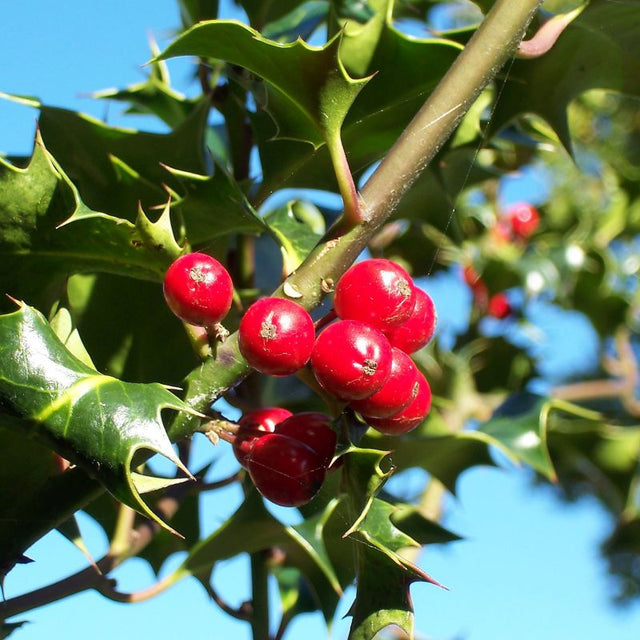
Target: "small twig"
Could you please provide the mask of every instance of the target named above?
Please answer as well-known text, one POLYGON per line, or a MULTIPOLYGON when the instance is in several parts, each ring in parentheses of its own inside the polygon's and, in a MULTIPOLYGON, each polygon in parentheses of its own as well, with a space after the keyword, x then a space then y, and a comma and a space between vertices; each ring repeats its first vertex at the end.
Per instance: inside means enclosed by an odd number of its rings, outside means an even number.
POLYGON ((245 473, 242 469, 227 477, 213 482, 199 482, 191 490, 198 493, 216 490, 240 481, 244 478, 245 473))
POLYGON ((234 618, 245 621, 251 621, 252 607, 250 602, 244 602, 237 608, 231 606, 223 599, 210 584, 208 590, 213 600, 220 608, 223 611, 234 618))

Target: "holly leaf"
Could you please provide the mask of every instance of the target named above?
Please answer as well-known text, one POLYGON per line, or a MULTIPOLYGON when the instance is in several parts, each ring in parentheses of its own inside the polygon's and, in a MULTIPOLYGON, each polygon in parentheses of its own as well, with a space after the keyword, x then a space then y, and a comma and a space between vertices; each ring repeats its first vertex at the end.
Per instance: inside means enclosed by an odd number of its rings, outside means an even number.
MULTIPOLYGON (((358 178, 373 163, 379 160, 392 145, 456 58, 462 46, 450 40, 432 38, 422 39, 407 36, 394 28, 387 17, 382 25, 378 16, 365 26, 359 25, 345 31, 340 48, 340 59, 351 75, 366 75, 368 80, 349 109, 341 129, 341 136, 352 172, 358 178)), ((331 190, 336 189, 331 163, 326 147, 312 148, 297 141, 277 139, 273 126, 258 113, 252 118, 263 166, 263 181, 257 197, 261 199, 279 188, 310 187, 331 190)))
POLYGON ((168 166, 198 174, 207 173, 204 142, 210 103, 204 98, 192 111, 188 118, 167 134, 148 133, 109 126, 86 115, 37 103, 32 105, 40 108, 39 129, 46 146, 66 173, 77 187, 81 197, 88 207, 134 221, 141 206, 146 210, 164 205, 167 198, 165 184, 175 190, 179 185, 164 167, 168 166))
POLYGON ((140 493, 172 484, 176 480, 151 478, 134 473, 133 469, 150 453, 157 453, 165 457, 189 475, 172 448, 160 417, 161 410, 189 411, 185 404, 161 385, 128 383, 100 374, 77 359, 64 347, 42 315, 36 310, 21 303, 18 310, 0 317, 0 418, 5 426, 24 436, 31 435, 95 477, 119 500, 162 525, 168 526, 147 506, 140 493))
MULTIPOLYGON (((140 211, 135 223, 89 209, 80 198, 76 189, 38 136, 32 157, 27 167, 22 169, 0 160, 0 256, 4 267, 0 275, 0 291, 46 308, 58 297, 64 280, 69 274, 82 271, 104 271, 160 282, 171 259, 180 250, 168 228, 168 213, 154 224, 140 211)), ((6 309, 8 304, 4 298, 0 306, 6 309)))
POLYGON ((285 45, 269 40, 253 29, 235 21, 209 21, 196 25, 177 38, 156 60, 187 55, 221 60, 243 67, 265 82, 266 97, 260 101, 277 123, 279 137, 305 141, 317 148, 339 131, 346 114, 366 80, 354 80, 347 75, 338 58, 339 38, 334 38, 322 47, 312 47, 301 40, 285 45))
POLYGON ((411 636, 413 632, 413 608, 409 591, 410 585, 415 582, 426 582, 440 586, 436 581, 412 563, 398 554, 400 550, 421 545, 392 523, 391 517, 397 510, 396 506, 375 498, 365 518, 354 532, 350 533, 357 556, 357 595, 349 613, 353 618, 349 639, 371 639, 380 631, 390 625, 398 626, 411 636))
POLYGON ((182 216, 187 237, 192 246, 205 244, 218 237, 230 233, 259 233, 266 230, 266 225, 253 208, 239 185, 223 167, 217 164, 213 176, 196 174, 167 167, 168 171, 179 181, 182 195, 178 193, 173 194, 173 209, 182 216))
POLYGON ((566 109, 573 98, 591 89, 604 89, 636 96, 640 95, 640 43, 637 26, 640 19, 640 5, 636 2, 610 2, 603 0, 593 0, 563 32, 549 52, 533 60, 516 60, 509 70, 509 75, 493 113, 491 127, 495 132, 522 113, 537 113, 549 123, 567 149, 572 149, 566 109))
POLYGON ((389 463, 388 451, 377 449, 366 449, 352 446, 343 453, 343 478, 350 507, 350 517, 351 524, 344 536, 357 529, 366 516, 375 496, 393 473, 396 468, 389 463))

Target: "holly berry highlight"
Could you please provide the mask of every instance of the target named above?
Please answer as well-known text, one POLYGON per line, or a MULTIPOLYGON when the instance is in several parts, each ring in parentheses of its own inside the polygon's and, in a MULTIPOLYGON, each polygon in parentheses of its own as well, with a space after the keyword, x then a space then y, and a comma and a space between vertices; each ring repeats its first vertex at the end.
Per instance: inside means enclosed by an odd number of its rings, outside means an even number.
MULTIPOLYGON (((368 259, 353 265, 337 283, 333 298, 335 319, 321 329, 317 335, 313 319, 302 306, 289 299, 273 297, 261 298, 247 308, 240 320, 237 334, 239 351, 252 368, 265 375, 286 376, 308 367, 323 391, 332 396, 347 409, 357 412, 365 423, 384 434, 397 435, 409 432, 424 421, 431 407, 431 391, 428 382, 411 358, 411 354, 425 346, 433 336, 437 318, 432 300, 400 265, 386 259, 368 259)), ((235 457, 247 471, 258 491, 269 500, 282 506, 302 506, 317 494, 335 457, 338 436, 332 417, 318 412, 292 413, 281 407, 269 407, 246 412, 229 435, 235 457)), ((231 307, 233 288, 230 276, 219 262, 206 254, 193 253, 181 257, 170 266, 164 281, 164 294, 170 309, 184 322, 209 328, 221 322, 231 307)))

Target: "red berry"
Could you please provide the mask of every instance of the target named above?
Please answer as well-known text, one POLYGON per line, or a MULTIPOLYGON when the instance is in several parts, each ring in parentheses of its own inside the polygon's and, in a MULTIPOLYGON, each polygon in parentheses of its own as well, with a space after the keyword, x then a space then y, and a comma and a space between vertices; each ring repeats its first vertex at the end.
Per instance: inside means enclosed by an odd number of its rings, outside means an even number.
POLYGON ((319 412, 302 412, 289 417, 277 425, 276 432, 293 438, 307 445, 317 453, 325 467, 329 466, 334 455, 337 441, 337 435, 331 425, 331 417, 319 412))
POLYGON ((292 374, 304 366, 309 359, 315 341, 315 330, 313 322, 308 312, 298 304, 289 300, 280 298, 263 298, 252 304, 241 319, 239 327, 239 350, 251 366, 262 373, 279 376, 292 374))
POLYGON ((402 267, 387 259, 369 259, 356 264, 349 268, 340 279, 337 284, 334 296, 334 308, 339 318, 363 321, 382 330, 398 325, 407 320, 411 313, 414 303, 414 287, 411 277, 402 267))
POLYGON ((408 407, 393 416, 389 418, 368 418, 367 423, 376 430, 386 435, 399 435, 407 433, 422 423, 430 411, 431 403, 431 389, 424 375, 419 372, 417 378, 419 387, 416 395, 408 407))
POLYGON ((184 255, 173 262, 166 273, 163 284, 163 290, 166 301, 173 313, 185 322, 199 326, 211 326, 221 321, 226 315, 231 307, 233 292, 233 286, 231 278, 223 265, 211 256, 197 252, 184 255))
POLYGON ((271 432, 256 440, 247 457, 247 465, 250 476, 258 491, 267 499, 282 506, 300 506, 310 501, 319 490, 324 480, 326 469, 319 457, 312 449, 302 442, 288 436, 271 432))
POLYGON ((394 347, 392 351, 392 360, 390 376, 379 391, 366 399, 351 401, 351 407, 366 417, 387 418, 396 414, 407 407, 418 392, 418 384, 417 380, 418 370, 409 356, 403 351, 394 347))
POLYGON ((237 460, 242 466, 246 467, 246 458, 255 440, 263 436, 268 433, 274 432, 277 424, 290 417, 292 413, 285 409, 277 407, 267 407, 247 412, 240 419, 238 423, 238 431, 232 444, 233 450, 237 460))
POLYGON ((489 299, 487 313, 489 315, 499 319, 503 319, 509 316, 512 312, 512 308, 507 295, 503 292, 496 293, 489 299))
POLYGON ((400 325, 384 332, 392 346, 397 347, 406 353, 414 353, 427 344, 431 339, 435 330, 437 320, 437 316, 434 304, 430 296, 421 289, 415 287, 415 305, 409 318, 400 325))
POLYGON ((527 203, 522 202, 509 206, 507 213, 507 217, 511 225, 514 235, 522 239, 528 239, 537 229, 539 225, 540 216, 536 208, 527 203))
POLYGON ((317 338, 311 356, 311 366, 318 382, 326 390, 338 398, 347 401, 360 399, 370 396, 381 388, 391 372, 391 347, 386 337, 373 326, 354 320, 341 320, 327 326, 317 338))

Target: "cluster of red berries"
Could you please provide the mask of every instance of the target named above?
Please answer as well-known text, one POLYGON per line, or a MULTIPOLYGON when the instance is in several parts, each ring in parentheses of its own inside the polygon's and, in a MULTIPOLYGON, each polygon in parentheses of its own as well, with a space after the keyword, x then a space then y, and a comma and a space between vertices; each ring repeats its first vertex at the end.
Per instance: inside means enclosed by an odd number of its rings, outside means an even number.
POLYGON ((310 501, 320 489, 335 453, 337 437, 329 416, 318 412, 305 412, 294 414, 285 409, 277 407, 267 407, 245 413, 239 421, 233 444, 233 451, 239 463, 247 469, 255 486, 264 497, 281 506, 300 506, 310 501))
MULTIPOLYGON (((250 366, 264 374, 282 376, 293 374, 308 364, 321 387, 359 413, 367 424, 388 436, 406 433, 425 420, 431 405, 431 391, 428 383, 409 355, 427 344, 435 331, 436 315, 432 299, 415 284, 407 272, 396 263, 385 259, 369 259, 353 265, 338 282, 334 294, 335 319, 317 335, 313 319, 302 306, 291 300, 273 297, 263 298, 250 305, 239 322, 238 348, 250 366)), ((279 504, 301 504, 300 499, 315 495, 334 454, 336 436, 324 414, 274 415, 275 409, 268 409, 268 421, 250 414, 251 429, 241 427, 233 447, 240 462, 247 467, 256 487, 269 499, 279 504), (318 424, 324 425, 321 431, 333 433, 332 446, 325 446, 332 436, 322 436, 322 445, 314 444, 318 424), (267 436, 255 437, 256 429, 267 436)), ((230 308, 233 292, 231 280, 223 266, 210 256, 194 253, 179 258, 168 270, 164 283, 165 298, 173 312, 188 323, 209 327, 219 323, 230 308)))

